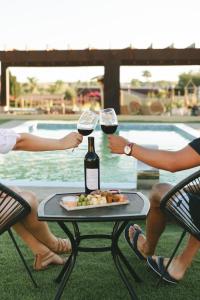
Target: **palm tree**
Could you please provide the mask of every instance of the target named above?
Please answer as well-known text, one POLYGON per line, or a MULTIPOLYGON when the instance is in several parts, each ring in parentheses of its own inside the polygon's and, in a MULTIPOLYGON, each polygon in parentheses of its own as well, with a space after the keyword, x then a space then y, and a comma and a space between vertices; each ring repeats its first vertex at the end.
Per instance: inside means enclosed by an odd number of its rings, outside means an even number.
POLYGON ((35 93, 38 89, 38 79, 34 77, 27 77, 28 81, 28 92, 32 94, 33 93, 35 93))
POLYGON ((148 79, 151 78, 152 75, 151 75, 150 71, 146 70, 142 72, 142 75, 146 80, 148 83, 148 79))

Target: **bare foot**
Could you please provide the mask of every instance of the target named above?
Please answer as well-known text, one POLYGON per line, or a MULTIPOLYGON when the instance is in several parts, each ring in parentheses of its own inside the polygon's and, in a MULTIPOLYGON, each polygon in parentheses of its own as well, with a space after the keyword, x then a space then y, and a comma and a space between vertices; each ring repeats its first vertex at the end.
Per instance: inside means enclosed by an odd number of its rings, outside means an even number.
MULTIPOLYGON (((137 248, 140 253, 146 258, 148 256, 144 251, 144 245, 146 241, 146 237, 142 234, 139 234, 137 242, 137 248)), ((130 226, 129 229, 129 236, 130 240, 133 240, 133 238, 135 231, 136 228, 141 230, 141 228, 136 224, 133 225, 135 226, 130 226)))
POLYGON ((49 251, 43 254, 36 254, 34 263, 33 268, 38 271, 41 270, 47 269, 49 265, 53 264, 56 265, 62 265, 67 261, 61 257, 53 252, 49 250, 49 251))
POLYGON ((71 252, 71 243, 69 239, 56 238, 55 241, 54 245, 51 247, 49 247, 52 251, 58 254, 62 254, 71 252))

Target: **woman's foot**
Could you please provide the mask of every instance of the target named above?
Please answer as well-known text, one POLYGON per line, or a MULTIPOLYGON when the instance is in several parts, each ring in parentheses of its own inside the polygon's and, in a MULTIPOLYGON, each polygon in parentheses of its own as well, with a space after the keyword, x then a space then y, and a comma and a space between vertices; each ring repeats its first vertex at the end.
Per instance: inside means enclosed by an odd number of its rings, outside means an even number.
POLYGON ((34 263, 33 268, 38 271, 41 270, 47 269, 49 265, 53 264, 56 265, 63 265, 66 261, 66 260, 60 257, 60 256, 49 250, 49 251, 43 254, 36 254, 34 263))
POLYGON ((144 249, 144 245, 146 241, 146 238, 142 232, 142 229, 136 224, 129 226, 129 237, 130 241, 133 241, 136 230, 140 230, 141 232, 138 236, 137 240, 136 245, 135 245, 137 249, 145 259, 148 255, 145 253, 144 249))
POLYGON ((58 254, 70 253, 71 251, 71 243, 69 239, 56 238, 56 240, 54 244, 50 249, 54 252, 58 254))

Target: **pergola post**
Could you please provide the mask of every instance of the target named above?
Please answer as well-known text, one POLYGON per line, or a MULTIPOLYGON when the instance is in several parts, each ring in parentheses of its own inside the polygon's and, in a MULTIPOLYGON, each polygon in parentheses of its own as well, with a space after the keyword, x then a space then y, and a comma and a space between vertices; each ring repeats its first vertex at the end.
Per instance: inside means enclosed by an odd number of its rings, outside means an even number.
POLYGON ((5 63, 1 63, 1 93, 0 106, 5 107, 9 107, 9 71, 8 67, 5 63))
POLYGON ((120 65, 118 61, 114 60, 111 57, 111 60, 105 64, 104 83, 104 108, 107 108, 111 107, 115 109, 116 114, 120 114, 120 65))

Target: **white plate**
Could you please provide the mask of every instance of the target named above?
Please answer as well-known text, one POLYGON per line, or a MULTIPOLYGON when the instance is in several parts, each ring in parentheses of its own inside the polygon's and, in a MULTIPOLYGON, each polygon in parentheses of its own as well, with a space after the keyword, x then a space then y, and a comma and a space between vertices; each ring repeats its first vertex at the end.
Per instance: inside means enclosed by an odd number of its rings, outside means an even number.
POLYGON ((62 207, 68 211, 80 210, 87 209, 97 208, 104 207, 117 206, 122 205, 129 204, 129 200, 128 199, 122 202, 115 202, 104 204, 95 205, 81 206, 70 207, 65 204, 61 201, 60 204, 62 207))

